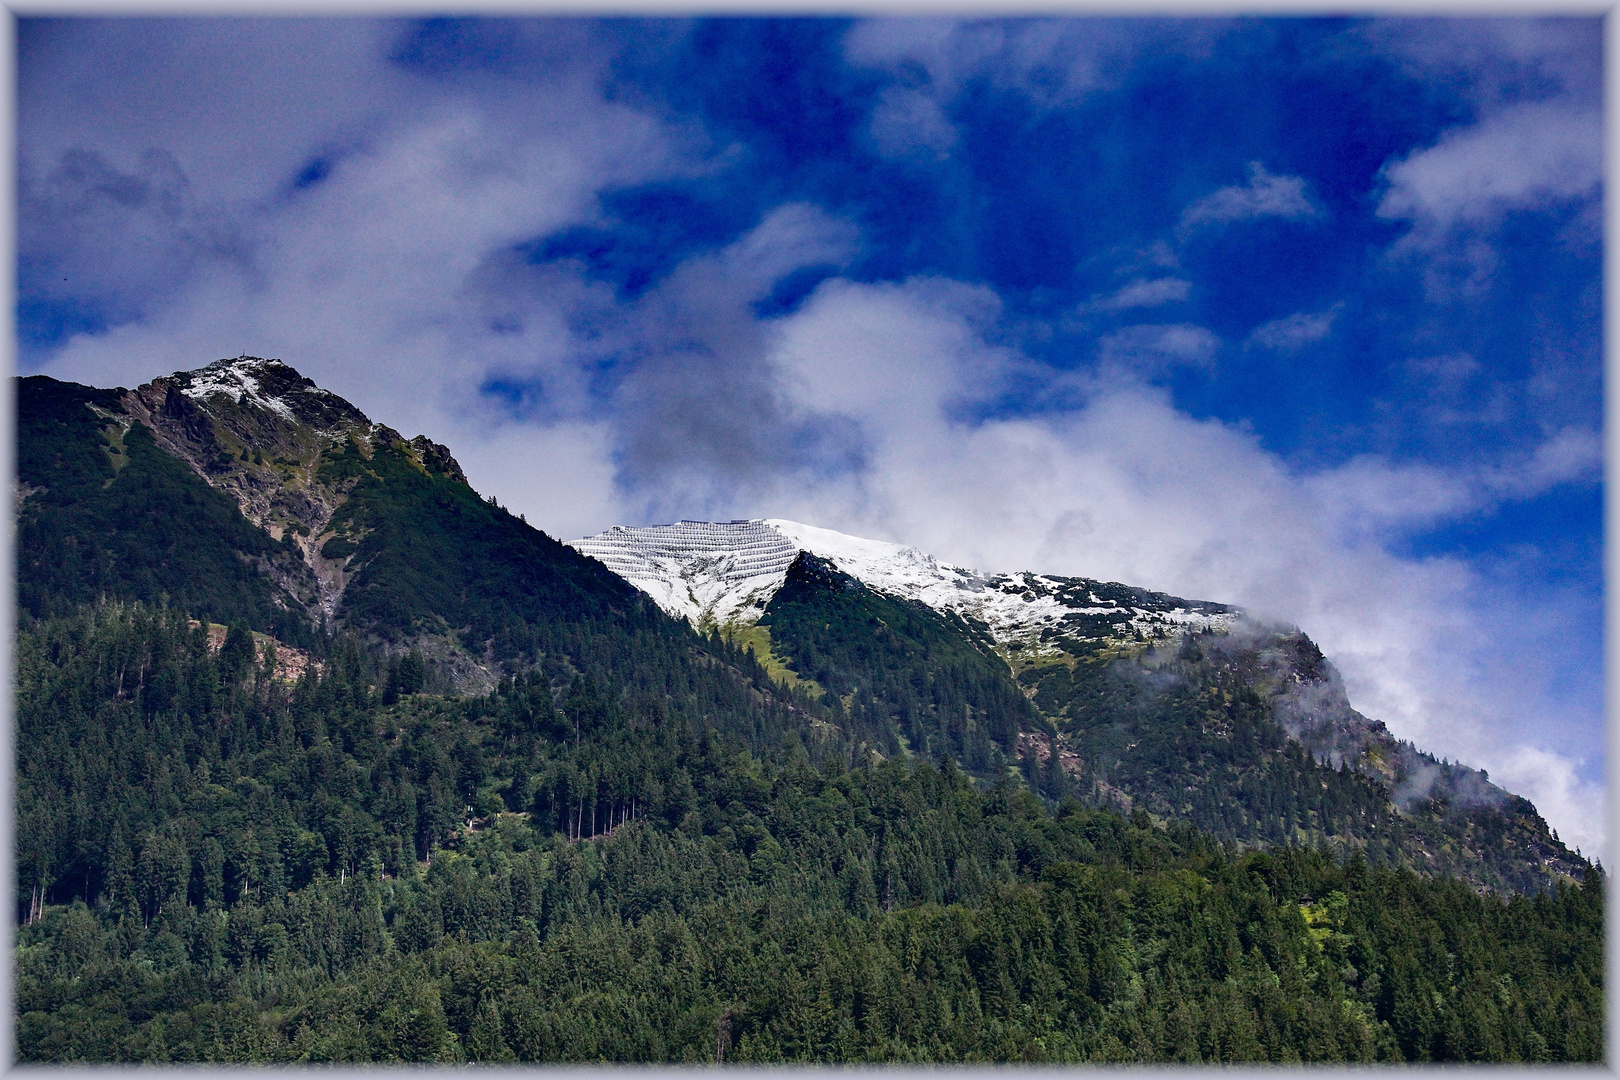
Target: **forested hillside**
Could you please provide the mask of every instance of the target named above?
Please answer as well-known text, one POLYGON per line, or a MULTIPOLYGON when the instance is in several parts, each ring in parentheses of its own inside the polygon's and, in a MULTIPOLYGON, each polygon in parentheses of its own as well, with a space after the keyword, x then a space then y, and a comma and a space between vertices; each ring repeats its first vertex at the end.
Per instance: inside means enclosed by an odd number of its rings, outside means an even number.
POLYGON ((675 620, 623 579, 473 491, 446 448, 392 431, 278 363, 244 358, 117 392, 33 379, 20 381, 16 643, 17 1047, 23 1061, 884 1061, 1597 1060, 1602 1056, 1602 872, 1557 844, 1533 809, 1459 766, 1397 804, 1391 786, 1430 759, 1367 734, 1307 638, 1186 627, 1154 637, 1085 637, 1009 660, 982 624, 868 587, 824 560, 801 554, 746 641, 675 620))
POLYGON ((1188 826, 1165 829, 1066 800, 1052 813, 1010 781, 980 791, 950 764, 858 755, 807 736, 815 727, 784 705, 782 730, 755 742, 722 734, 710 719, 759 708, 746 658, 719 645, 628 674, 605 652, 577 671, 540 671, 469 700, 403 692, 376 654, 340 641, 322 673, 285 686, 230 643, 218 652, 177 612, 107 603, 69 617, 26 622, 19 638, 19 840, 27 905, 17 953, 19 1052, 24 1060, 274 1061, 505 1060, 1595 1060, 1602 1054, 1601 879, 1504 900, 1458 884, 1297 848, 1239 855, 1188 826))
POLYGON ((814 556, 801 553, 761 619, 773 645, 791 660, 799 675, 825 688, 827 706, 837 706, 850 724, 873 735, 886 752, 897 753, 903 743, 926 759, 948 753, 978 775, 998 777, 1015 758, 1018 731, 1037 722, 1037 713, 1011 680, 1007 666, 981 637, 959 619, 952 620, 920 604, 883 596, 814 556))
MULTIPOLYGON (((1019 679, 1075 755, 1070 771, 1041 770, 1031 783, 1054 798, 1070 790, 1120 792, 1127 803, 1164 818, 1188 821, 1224 841, 1242 844, 1306 844, 1343 852, 1359 851, 1376 864, 1399 865, 1462 877, 1482 887, 1503 890, 1537 889, 1560 877, 1580 876, 1588 864, 1555 839, 1531 803, 1482 782, 1475 771, 1441 762, 1384 736, 1392 760, 1367 761, 1359 739, 1353 752, 1335 756, 1326 749, 1327 737, 1301 739, 1278 719, 1291 700, 1273 693, 1256 669, 1262 647, 1275 651, 1277 638, 1257 643, 1235 636, 1188 634, 1145 664, 1127 657, 1026 668, 1019 679), (1427 782, 1419 787, 1417 771, 1428 770, 1427 782)), ((1297 676, 1298 661, 1282 661, 1282 678, 1310 690, 1309 671, 1297 676)), ((1321 656, 1300 634, 1282 643, 1321 656)))

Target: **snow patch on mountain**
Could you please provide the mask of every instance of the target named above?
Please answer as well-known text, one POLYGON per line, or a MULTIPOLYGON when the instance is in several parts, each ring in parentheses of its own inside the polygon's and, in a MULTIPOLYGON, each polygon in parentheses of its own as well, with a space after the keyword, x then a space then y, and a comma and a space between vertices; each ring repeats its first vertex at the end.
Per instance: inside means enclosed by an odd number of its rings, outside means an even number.
POLYGON ((701 522, 683 521, 672 524, 639 528, 617 526, 591 537, 567 542, 576 549, 599 560, 653 598, 666 611, 700 626, 754 623, 784 580, 786 571, 800 550, 777 530, 764 521, 701 522))
POLYGON ((698 626, 750 625, 758 620, 784 580, 787 568, 801 550, 816 555, 874 590, 986 624, 999 646, 1031 657, 1055 649, 1061 640, 1107 637, 1160 637, 1181 629, 1225 630, 1242 616, 1225 605, 1189 601, 1115 583, 1032 573, 986 575, 972 569, 948 564, 910 546, 858 537, 782 519, 681 523, 636 528, 620 526, 568 544, 602 562, 653 598, 665 610, 698 626))
POLYGON ((281 361, 243 355, 233 359, 222 359, 195 371, 178 373, 153 383, 171 383, 181 393, 205 409, 223 395, 243 411, 259 408, 292 425, 306 425, 329 440, 340 440, 355 432, 368 434, 381 429, 350 403, 320 387, 281 361))
POLYGON ((278 361, 243 356, 232 360, 219 361, 193 373, 189 384, 181 389, 182 394, 202 403, 214 395, 224 394, 240 405, 245 396, 250 404, 270 410, 290 421, 296 421, 292 409, 281 399, 263 393, 259 376, 263 368, 278 361))

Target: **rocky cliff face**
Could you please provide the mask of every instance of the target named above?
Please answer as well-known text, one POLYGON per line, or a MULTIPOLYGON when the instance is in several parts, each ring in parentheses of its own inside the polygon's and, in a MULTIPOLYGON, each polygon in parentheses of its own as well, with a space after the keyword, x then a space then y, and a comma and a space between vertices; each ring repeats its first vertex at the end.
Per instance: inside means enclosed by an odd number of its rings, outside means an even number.
MULTIPOLYGON (((1457 858, 1484 865, 1499 859, 1499 848, 1510 845, 1517 857, 1555 876, 1582 876, 1586 864, 1553 838, 1531 802, 1491 783, 1485 771, 1438 758, 1395 736, 1382 721, 1369 718, 1352 707, 1339 673, 1307 636, 1289 627, 1274 633, 1246 633, 1239 631, 1199 642, 1212 659, 1267 696, 1277 723, 1318 761, 1336 769, 1349 769, 1379 781, 1393 806, 1412 819, 1439 821, 1457 845, 1457 858)), ((1412 853, 1419 863, 1442 863, 1447 860, 1420 840, 1412 853)))
POLYGON ((421 436, 408 442, 395 430, 372 422, 361 410, 277 360, 244 356, 159 378, 124 394, 120 400, 129 417, 150 428, 160 446, 188 465, 210 485, 234 497, 244 516, 278 540, 288 536, 302 554, 309 575, 282 574, 277 583, 331 622, 352 574, 348 557, 329 558, 322 550, 336 534, 329 530, 334 514, 356 484, 354 475, 335 475, 323 466, 332 453, 351 443, 368 459, 377 445, 404 445, 432 471, 466 482, 463 472, 446 448, 421 436))

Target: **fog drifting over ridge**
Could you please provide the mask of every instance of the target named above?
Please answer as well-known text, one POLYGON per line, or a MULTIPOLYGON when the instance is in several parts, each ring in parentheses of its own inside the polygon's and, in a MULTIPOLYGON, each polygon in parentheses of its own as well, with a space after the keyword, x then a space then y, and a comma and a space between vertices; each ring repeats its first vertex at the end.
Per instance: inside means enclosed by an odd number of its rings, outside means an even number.
MULTIPOLYGON (((43 75, 90 44, 117 60, 93 92, 102 103, 127 90, 159 116, 177 90, 150 87, 120 30, 92 23, 24 64, 21 246, 43 297, 59 286, 100 306, 106 324, 68 333, 25 358, 25 369, 99 385, 127 385, 243 352, 280 358, 390 426, 449 444, 474 484, 560 539, 677 518, 781 517, 918 547, 957 564, 1099 577, 1241 606, 1304 628, 1343 671, 1353 704, 1427 750, 1488 769, 1495 781, 1532 799, 1565 840, 1595 854, 1602 840, 1599 715, 1572 726, 1568 715, 1597 706, 1602 678, 1565 644, 1596 623, 1599 601, 1578 585, 1519 584, 1514 551, 1425 553, 1423 535, 1601 475, 1595 429, 1547 399, 1533 443, 1455 461, 1366 447, 1322 462, 1282 454, 1249 425, 1178 405, 1176 379, 1219 377, 1231 348, 1278 356, 1307 369, 1357 308, 1324 305, 1264 320, 1242 337, 1216 331, 1188 311, 1190 246, 1275 218, 1325 229, 1334 212, 1316 186, 1274 161, 1239 162, 1223 181, 1197 186, 1137 248, 1109 253, 1115 282, 1058 311, 1030 313, 985 279, 938 269, 880 278, 853 268, 882 239, 853 214, 790 194, 769 201, 734 235, 677 249, 639 291, 605 280, 584 246, 540 258, 534 238, 616 226, 603 192, 681 178, 696 184, 748 157, 745 148, 655 100, 605 90, 602 72, 622 58, 599 33, 533 34, 540 78, 474 72, 461 85, 399 72, 395 31, 347 22, 325 50, 306 51, 307 23, 281 27, 229 24, 167 40, 169 63, 220 79, 236 58, 274 38, 288 67, 258 83, 264 99, 225 100, 164 131, 90 123, 77 144, 61 137, 73 92, 47 89, 43 75), (302 103, 272 141, 245 118, 301 80, 338 104, 302 103), (1063 332, 1081 335, 1072 363, 1050 363, 1041 343, 1063 332), (246 176, 221 146, 257 153, 265 172, 246 176), (771 300, 806 273, 818 281, 790 304, 771 300)), ((1408 262, 1434 295, 1479 287, 1505 257, 1489 229, 1506 214, 1550 207, 1568 215, 1568 244, 1584 244, 1580 212, 1594 197, 1583 163, 1588 106, 1573 91, 1532 104, 1558 122, 1528 125, 1522 104, 1481 104, 1476 119, 1389 159, 1376 214, 1411 224, 1387 259, 1408 262), (1493 184, 1459 184, 1456 162, 1503 138, 1518 148, 1512 172, 1493 184)), ((1068 81, 1042 80, 1040 66, 1058 62, 1018 39, 935 23, 849 37, 862 71, 915 55, 944 72, 921 89, 896 81, 875 98, 863 137, 885 157, 946 163, 962 138, 945 107, 980 69, 1056 110, 1109 84, 1116 46, 1090 51, 1068 81)), ((1436 400, 1472 372, 1465 359, 1416 368, 1436 400)))

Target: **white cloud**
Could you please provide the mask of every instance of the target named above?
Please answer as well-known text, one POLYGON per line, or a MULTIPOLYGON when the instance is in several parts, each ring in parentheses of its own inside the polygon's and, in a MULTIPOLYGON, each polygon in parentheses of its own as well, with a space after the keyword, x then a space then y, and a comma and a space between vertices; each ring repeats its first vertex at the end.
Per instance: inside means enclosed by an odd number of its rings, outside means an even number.
POLYGON ((822 264, 842 267, 856 253, 859 231, 849 222, 836 218, 809 204, 793 203, 778 207, 769 213, 760 224, 720 255, 727 276, 747 281, 754 287, 756 296, 765 294, 780 277, 800 267, 822 264))
POLYGON ((1128 283, 1110 296, 1093 301, 1093 306, 1100 309, 1117 311, 1137 307, 1152 307, 1187 299, 1192 285, 1188 280, 1176 278, 1164 278, 1152 279, 1138 278, 1128 283))
POLYGON ((1566 428, 1553 433, 1530 450, 1491 464, 1442 467, 1424 463, 1396 463, 1376 454, 1360 455, 1335 468, 1301 480, 1322 508, 1322 522, 1330 524, 1345 540, 1385 542, 1440 525, 1493 511, 1505 502, 1533 498, 1563 484, 1593 482, 1600 478, 1603 463, 1601 435, 1585 428, 1566 428))
POLYGON ((902 284, 859 285, 838 279, 824 284, 797 317, 786 320, 776 333, 772 357, 794 401, 806 409, 852 416, 874 427, 933 424, 963 397, 982 396, 1014 362, 1011 351, 986 345, 981 332, 1000 312, 1000 302, 991 290, 940 279, 916 279, 902 284))
POLYGON ((497 493, 503 505, 516 512, 524 512, 531 523, 562 540, 601 531, 603 521, 618 521, 623 511, 614 483, 613 432, 608 422, 566 420, 543 426, 511 423, 496 425, 479 437, 461 430, 451 449, 476 491, 497 493))
POLYGON ((1091 21, 1081 26, 1072 20, 958 21, 939 19, 871 19, 858 22, 845 38, 845 57, 851 64, 874 68, 900 69, 907 66, 924 71, 932 91, 947 101, 969 80, 983 77, 999 88, 1022 90, 1048 106, 1074 101, 1097 84, 1108 61, 1135 46, 1107 23, 1091 21))
POLYGON ((1528 18, 1512 16, 1453 18, 1441 17, 1368 20, 1350 31, 1398 60, 1412 77, 1426 82, 1440 81, 1484 109, 1496 108, 1532 87, 1557 93, 1593 97, 1601 94, 1603 59, 1603 29, 1599 18, 1528 18))
POLYGON ((1434 145, 1415 149, 1384 164, 1385 189, 1377 212, 1386 219, 1411 222, 1412 228, 1390 252, 1395 259, 1418 261, 1431 299, 1477 292, 1489 284, 1500 262, 1495 232, 1508 213, 1571 210, 1559 237, 1564 246, 1595 252, 1601 236, 1603 30, 1598 19, 1482 19, 1384 23, 1365 26, 1362 31, 1424 81, 1445 80, 1475 105, 1476 121, 1445 131, 1434 145))
POLYGON ((1212 366, 1220 343, 1218 337, 1206 328, 1188 324, 1130 326, 1105 334, 1098 342, 1097 353, 1099 366, 1105 374, 1132 372, 1145 377, 1159 376, 1177 367, 1206 368, 1212 366))
POLYGON ((164 151, 148 150, 131 169, 120 169, 98 151, 68 150, 44 175, 21 175, 18 186, 18 239, 23 289, 33 298, 98 308, 109 322, 125 321, 164 304, 183 283, 205 273, 240 273, 248 269, 251 234, 216 208, 201 203, 175 159, 164 151))
POLYGON ((1533 497, 1565 483, 1594 482, 1601 479, 1604 462, 1602 435, 1599 431, 1573 426, 1557 430, 1520 460, 1487 471, 1484 482, 1492 492, 1505 499, 1533 497))
POLYGON ((1037 18, 1006 20, 954 20, 934 18, 874 18, 856 22, 844 39, 845 58, 853 66, 893 71, 909 80, 921 76, 937 100, 948 101, 968 82, 981 80, 998 89, 1021 93, 1039 107, 1050 109, 1074 104, 1096 90, 1115 86, 1130 64, 1142 55, 1204 57, 1233 24, 1217 19, 1153 22, 1100 18, 1037 18))
POLYGON ((1612 862, 1612 856, 1605 848, 1604 811, 1606 792, 1604 785, 1582 778, 1569 758, 1531 746, 1519 745, 1497 757, 1497 764, 1490 770, 1492 782, 1531 800, 1567 846, 1580 849, 1587 858, 1612 862))
POLYGON ((1377 211, 1382 218, 1412 220, 1416 227, 1411 243, 1432 245, 1457 226, 1492 224, 1509 210, 1541 208, 1594 196, 1602 179, 1602 119, 1598 112, 1557 101, 1520 104, 1503 110, 1473 125, 1451 129, 1434 145, 1387 164, 1383 170, 1389 184, 1377 211))
POLYGON ((896 80, 878 93, 867 129, 873 145, 885 156, 940 161, 949 156, 959 136, 945 109, 969 85, 980 84, 1022 96, 1040 110, 1070 107, 1092 94, 1118 85, 1126 71, 1141 55, 1203 57, 1230 25, 1219 20, 1148 23, 1102 18, 1074 19, 956 20, 937 18, 875 18, 858 21, 844 37, 844 57, 854 67, 887 72, 896 80))
POLYGON ((1183 212, 1179 226, 1184 233, 1200 225, 1228 223, 1270 217, 1289 219, 1304 219, 1317 216, 1321 213, 1307 195, 1305 181, 1298 176, 1277 176, 1270 173, 1257 161, 1248 165, 1249 180, 1247 184, 1224 187, 1192 203, 1183 212))
POLYGON ((1280 351, 1295 351, 1309 344, 1323 339, 1330 333, 1339 309, 1335 307, 1326 311, 1313 313, 1295 313, 1259 326, 1249 335, 1248 342, 1252 345, 1260 346, 1280 351))

